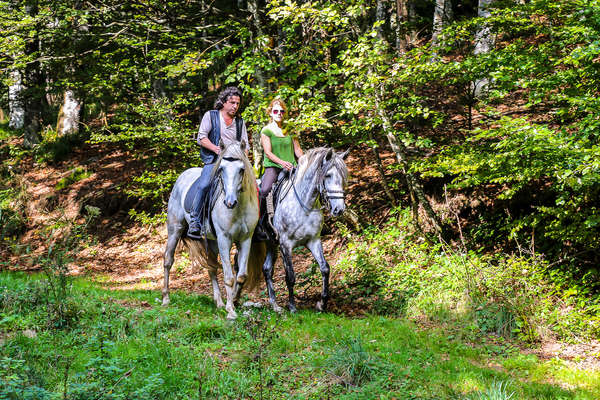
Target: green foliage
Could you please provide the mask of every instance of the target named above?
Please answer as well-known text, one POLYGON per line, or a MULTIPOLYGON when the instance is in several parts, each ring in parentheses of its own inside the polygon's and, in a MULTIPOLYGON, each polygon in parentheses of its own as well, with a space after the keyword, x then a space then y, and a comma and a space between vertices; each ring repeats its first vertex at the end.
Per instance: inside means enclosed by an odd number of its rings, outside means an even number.
POLYGON ((26 365, 24 360, 19 360, 5 357, 0 359, 0 398, 8 400, 42 400, 59 399, 58 394, 54 394, 38 386, 37 382, 32 382, 29 375, 31 371, 26 365))
POLYGON ((89 177, 92 173, 88 171, 82 167, 77 167, 70 171, 69 170, 69 174, 60 180, 55 186, 55 190, 61 190, 70 186, 71 185, 89 177))
POLYGON ((533 124, 523 120, 505 118, 500 120, 491 129, 480 129, 461 147, 452 146, 441 153, 426 172, 431 175, 441 174, 454 176, 453 183, 456 188, 469 188, 481 185, 493 185, 499 189, 497 198, 513 209, 512 203, 528 203, 526 210, 516 210, 517 214, 510 215, 506 225, 500 229, 510 238, 522 241, 535 231, 542 250, 550 253, 550 245, 563 254, 573 247, 584 252, 593 251, 598 247, 600 234, 597 214, 596 199, 600 192, 600 168, 594 160, 598 158, 598 146, 590 144, 588 139, 550 129, 546 126, 533 124), (542 190, 532 190, 542 185, 542 190))
POLYGON ((3 367, 0 371, 0 387, 6 392, 37 390, 53 398, 104 399, 131 399, 256 398, 293 399, 351 398, 364 399, 378 397, 456 399, 489 392, 496 382, 511 382, 510 387, 502 386, 507 393, 521 399, 557 398, 590 400, 596 398, 600 390, 597 371, 583 370, 555 361, 543 362, 534 357, 504 352, 489 354, 487 347, 448 339, 449 331, 417 327, 406 320, 373 316, 357 319, 309 311, 280 315, 267 310, 256 309, 233 323, 217 313, 210 297, 174 292, 170 308, 164 308, 156 301, 157 291, 126 291, 102 289, 81 278, 72 280, 71 296, 79 305, 81 313, 70 329, 54 330, 43 324, 32 324, 31 315, 45 316, 45 302, 34 287, 35 280, 42 285, 44 276, 27 275, 4 272, 0 274, 0 297, 13 300, 0 302, 0 359, 3 367), (488 363, 501 364, 511 374, 487 367, 488 363), (13 322, 4 322, 9 316, 13 322))
POLYGON ((477 400, 509 400, 514 398, 515 392, 508 392, 508 383, 500 381, 494 381, 487 389, 485 392, 481 392, 476 395, 471 396, 470 399, 477 400))
POLYGON ((543 259, 497 255, 497 257, 482 256, 474 253, 460 254, 443 247, 415 241, 411 234, 408 210, 403 210, 382 229, 372 229, 366 232, 361 240, 354 239, 345 254, 339 261, 337 267, 344 274, 334 284, 340 286, 341 300, 380 313, 394 315, 398 314, 452 324, 477 334, 493 333, 507 337, 515 337, 528 342, 555 335, 565 338, 575 335, 595 337, 600 330, 599 299, 588 292, 580 292, 565 275, 557 272, 552 276, 547 273, 548 265, 543 259))
POLYGON ((13 189, 6 189, 4 190, 0 190, 0 240, 7 240, 11 237, 19 235, 23 232, 26 226, 26 218, 22 210, 18 205, 23 203, 19 201, 19 192, 13 189))
POLYGON ((352 386, 359 386, 373 379, 379 373, 382 368, 382 362, 371 355, 364 347, 361 337, 347 337, 342 340, 327 361, 328 372, 342 381, 345 385, 352 386))
POLYGON ((55 164, 67 159, 69 155, 73 152, 73 149, 82 144, 85 138, 85 134, 81 133, 58 136, 55 130, 48 130, 45 133, 40 144, 33 149, 35 161, 41 164, 55 164))
POLYGON ((74 256, 79 250, 82 243, 87 240, 87 227, 99 214, 99 209, 87 206, 87 215, 84 224, 78 224, 74 221, 62 218, 57 220, 47 228, 47 237, 48 249, 46 254, 39 257, 37 261, 44 271, 46 278, 45 285, 48 319, 49 326, 58 329, 73 326, 80 314, 79 306, 72 296, 72 284, 68 264, 74 260, 74 256))

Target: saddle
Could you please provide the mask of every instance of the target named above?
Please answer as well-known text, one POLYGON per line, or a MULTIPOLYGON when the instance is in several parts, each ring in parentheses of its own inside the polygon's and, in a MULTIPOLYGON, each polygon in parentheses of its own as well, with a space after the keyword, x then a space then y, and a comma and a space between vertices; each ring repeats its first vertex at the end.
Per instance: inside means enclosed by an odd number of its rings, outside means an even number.
MULTIPOLYGON (((204 198, 201 208, 200 216, 203 235, 201 236, 205 237, 209 234, 215 234, 215 231, 211 216, 211 211, 216 201, 218 189, 219 189, 219 179, 212 179, 207 194, 204 198)), ((186 212, 190 213, 194 205, 193 202, 199 190, 198 189, 200 181, 200 176, 190 187, 186 195, 184 202, 184 208, 186 212)))

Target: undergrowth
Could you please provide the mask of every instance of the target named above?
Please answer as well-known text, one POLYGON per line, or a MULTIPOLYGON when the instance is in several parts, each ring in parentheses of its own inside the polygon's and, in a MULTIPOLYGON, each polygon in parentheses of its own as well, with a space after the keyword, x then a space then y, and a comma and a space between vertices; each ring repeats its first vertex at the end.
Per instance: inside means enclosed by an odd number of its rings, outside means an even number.
POLYGON ((448 338, 447 333, 421 329, 402 319, 374 316, 358 319, 311 311, 280 315, 264 309, 241 312, 238 321, 227 321, 208 296, 173 292, 171 306, 161 307, 157 291, 123 291, 103 289, 82 278, 73 279, 67 296, 77 307, 77 317, 59 329, 48 323, 45 276, 0 272, 0 398, 108 400, 125 399, 191 399, 206 398, 233 399, 410 399, 595 399, 600 393, 598 374, 592 371, 576 371, 557 360, 542 362, 531 355, 489 354, 485 348, 476 348, 448 338), (492 361, 502 368, 486 367, 492 361))
POLYGON ((600 336, 600 297, 574 290, 565 289, 566 279, 554 271, 542 257, 525 257, 509 254, 485 255, 474 252, 458 252, 443 245, 427 243, 414 235, 407 210, 401 210, 381 229, 372 227, 365 231, 362 238, 350 237, 348 249, 337 265, 340 278, 336 283, 340 299, 369 309, 373 312, 389 315, 397 315, 449 324, 464 333, 477 335, 491 333, 505 337, 515 337, 527 342, 553 337, 570 340, 600 336))

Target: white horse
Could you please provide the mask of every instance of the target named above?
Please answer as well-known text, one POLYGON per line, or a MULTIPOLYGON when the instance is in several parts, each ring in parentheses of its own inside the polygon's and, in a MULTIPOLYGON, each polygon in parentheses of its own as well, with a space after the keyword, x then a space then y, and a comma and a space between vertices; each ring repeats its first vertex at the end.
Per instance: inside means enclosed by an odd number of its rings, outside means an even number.
POLYGON ((295 274, 292 262, 292 249, 301 244, 308 248, 319 265, 323 280, 321 299, 316 306, 317 310, 322 311, 326 309, 329 296, 329 280, 330 268, 324 257, 320 236, 323 220, 320 197, 329 208, 333 216, 340 216, 345 211, 344 190, 347 179, 347 169, 344 160, 348 152, 338 153, 329 148, 316 148, 310 150, 299 159, 299 164, 294 174, 282 184, 273 218, 273 225, 279 236, 278 244, 273 238, 267 241, 267 252, 263 270, 269 296, 269 302, 274 310, 280 312, 282 308, 277 305, 272 281, 273 265, 277 256, 277 243, 281 251, 285 270, 285 277, 289 295, 289 308, 292 313, 296 311, 294 296, 295 274))
POLYGON ((192 168, 185 171, 179 176, 172 190, 168 205, 167 222, 168 238, 164 258, 164 271, 163 306, 169 305, 169 272, 174 260, 175 250, 180 238, 188 249, 193 266, 201 266, 206 268, 211 279, 213 290, 213 297, 217 307, 225 307, 228 313, 227 319, 235 319, 237 315, 234 306, 239 299, 243 285, 250 291, 257 286, 261 278, 261 268, 264 257, 264 243, 251 243, 252 236, 258 220, 259 213, 256 181, 252 167, 245 153, 245 143, 234 142, 225 149, 222 145, 219 158, 215 164, 213 171, 213 179, 217 181, 217 189, 210 210, 214 232, 209 229, 207 240, 196 240, 186 237, 190 216, 185 210, 184 203, 188 190, 201 174, 202 168, 192 168), (221 260, 227 297, 227 305, 223 304, 216 276, 218 266, 217 253, 221 260), (233 242, 237 247, 236 265, 232 268, 230 254, 233 242))

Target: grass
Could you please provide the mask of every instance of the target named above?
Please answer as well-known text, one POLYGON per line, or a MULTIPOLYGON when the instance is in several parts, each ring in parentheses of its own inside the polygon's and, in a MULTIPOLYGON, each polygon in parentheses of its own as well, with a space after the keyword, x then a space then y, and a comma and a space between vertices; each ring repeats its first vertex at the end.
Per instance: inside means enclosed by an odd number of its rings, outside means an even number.
POLYGON ((577 370, 558 360, 544 361, 515 352, 492 353, 485 346, 474 347, 449 338, 442 330, 423 330, 403 318, 372 316, 360 319, 308 311, 279 315, 261 309, 232 323, 225 320, 225 313, 216 309, 208 296, 173 292, 170 308, 162 308, 157 300, 160 295, 157 291, 109 291, 83 279, 73 280, 70 306, 77 317, 67 329, 48 329, 43 277, 3 272, 0 276, 0 361, 0 396, 36 391, 32 398, 48 398, 91 399, 186 399, 209 398, 234 399, 393 399, 597 399, 600 395, 600 376, 598 372, 577 370))

